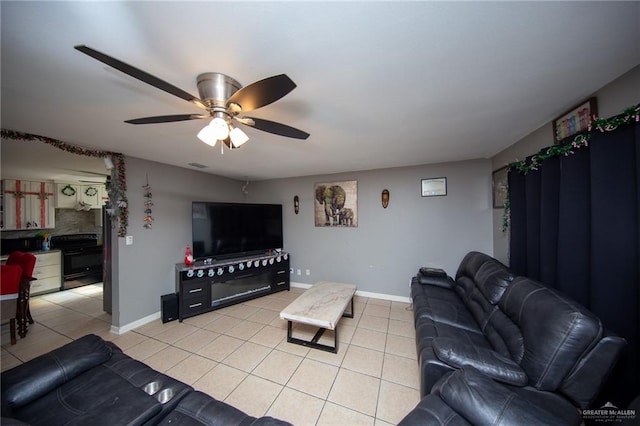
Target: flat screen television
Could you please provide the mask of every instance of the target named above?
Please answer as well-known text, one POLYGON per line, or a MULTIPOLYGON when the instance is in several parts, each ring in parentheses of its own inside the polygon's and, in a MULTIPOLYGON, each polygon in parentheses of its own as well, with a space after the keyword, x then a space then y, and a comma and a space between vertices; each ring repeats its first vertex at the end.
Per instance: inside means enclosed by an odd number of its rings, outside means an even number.
POLYGON ((207 259, 225 259, 263 253, 273 249, 283 248, 282 205, 276 204, 252 204, 208 202, 192 202, 192 231, 193 255, 196 260, 207 259))

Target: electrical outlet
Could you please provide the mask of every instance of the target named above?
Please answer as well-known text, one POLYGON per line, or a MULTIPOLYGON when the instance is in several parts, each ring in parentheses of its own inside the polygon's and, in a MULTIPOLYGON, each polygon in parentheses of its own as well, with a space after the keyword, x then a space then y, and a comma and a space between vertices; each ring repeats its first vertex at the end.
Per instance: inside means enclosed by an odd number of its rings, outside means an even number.
POLYGON ((298 276, 302 275, 301 274, 301 270, 300 269, 296 269, 298 270, 296 271, 298 276))
POLYGON ((125 237, 125 244, 128 245, 133 245, 133 236, 129 235, 125 237))
POLYGON ((308 269, 307 268, 305 272, 307 276, 310 276, 310 270, 308 269))
POLYGON ((294 268, 290 268, 290 274, 294 274, 294 268))

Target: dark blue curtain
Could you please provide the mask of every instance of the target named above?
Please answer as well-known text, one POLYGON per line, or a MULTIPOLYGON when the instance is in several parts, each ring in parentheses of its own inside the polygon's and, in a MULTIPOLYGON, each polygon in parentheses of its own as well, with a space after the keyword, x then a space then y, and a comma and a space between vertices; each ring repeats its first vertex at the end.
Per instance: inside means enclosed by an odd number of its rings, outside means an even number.
POLYGON ((512 169, 509 174, 509 194, 511 207, 510 244, 510 267, 516 274, 531 277, 570 296, 596 314, 602 321, 605 327, 626 339, 628 343, 598 402, 610 401, 621 407, 626 407, 631 400, 640 393, 640 264, 640 124, 632 123, 607 132, 593 131, 590 136, 589 146, 578 149, 572 154, 544 160, 537 169, 524 173, 512 169))

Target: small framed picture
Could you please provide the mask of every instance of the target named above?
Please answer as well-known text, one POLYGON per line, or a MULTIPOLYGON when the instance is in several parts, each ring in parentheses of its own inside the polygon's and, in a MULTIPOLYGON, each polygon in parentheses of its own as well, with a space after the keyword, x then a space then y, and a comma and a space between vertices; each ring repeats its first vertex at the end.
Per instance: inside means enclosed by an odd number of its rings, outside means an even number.
POLYGON ((441 177, 439 178, 422 179, 421 184, 421 193, 422 197, 441 196, 447 196, 447 181, 446 177, 441 177))
POLYGON ((509 169, 507 165, 501 168, 496 170, 492 173, 493 204, 493 208, 504 208, 505 201, 507 196, 508 172, 509 169))
POLYGON ((569 137, 588 130, 593 117, 597 115, 597 99, 592 97, 563 114, 554 120, 553 121, 554 143, 557 144, 569 137))

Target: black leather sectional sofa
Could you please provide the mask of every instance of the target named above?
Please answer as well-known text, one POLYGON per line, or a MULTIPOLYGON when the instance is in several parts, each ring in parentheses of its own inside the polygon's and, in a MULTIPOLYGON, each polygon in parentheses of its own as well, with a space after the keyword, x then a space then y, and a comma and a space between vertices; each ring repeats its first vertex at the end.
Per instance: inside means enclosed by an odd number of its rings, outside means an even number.
POLYGON ((289 423, 269 417, 255 418, 225 403, 214 399, 177 380, 156 371, 144 364, 127 356, 114 344, 106 341, 95 335, 88 335, 1 374, 2 425, 89 425, 93 426, 142 425, 196 426, 203 425, 281 426, 289 423))
POLYGON ((607 332, 598 318, 578 304, 554 290, 525 277, 517 277, 500 262, 482 253, 472 252, 464 257, 454 279, 442 273, 424 268, 412 280, 411 288, 413 304, 422 399, 418 406, 402 420, 401 425, 579 425, 582 421, 579 409, 586 409, 594 400, 626 343, 623 339, 607 332))

